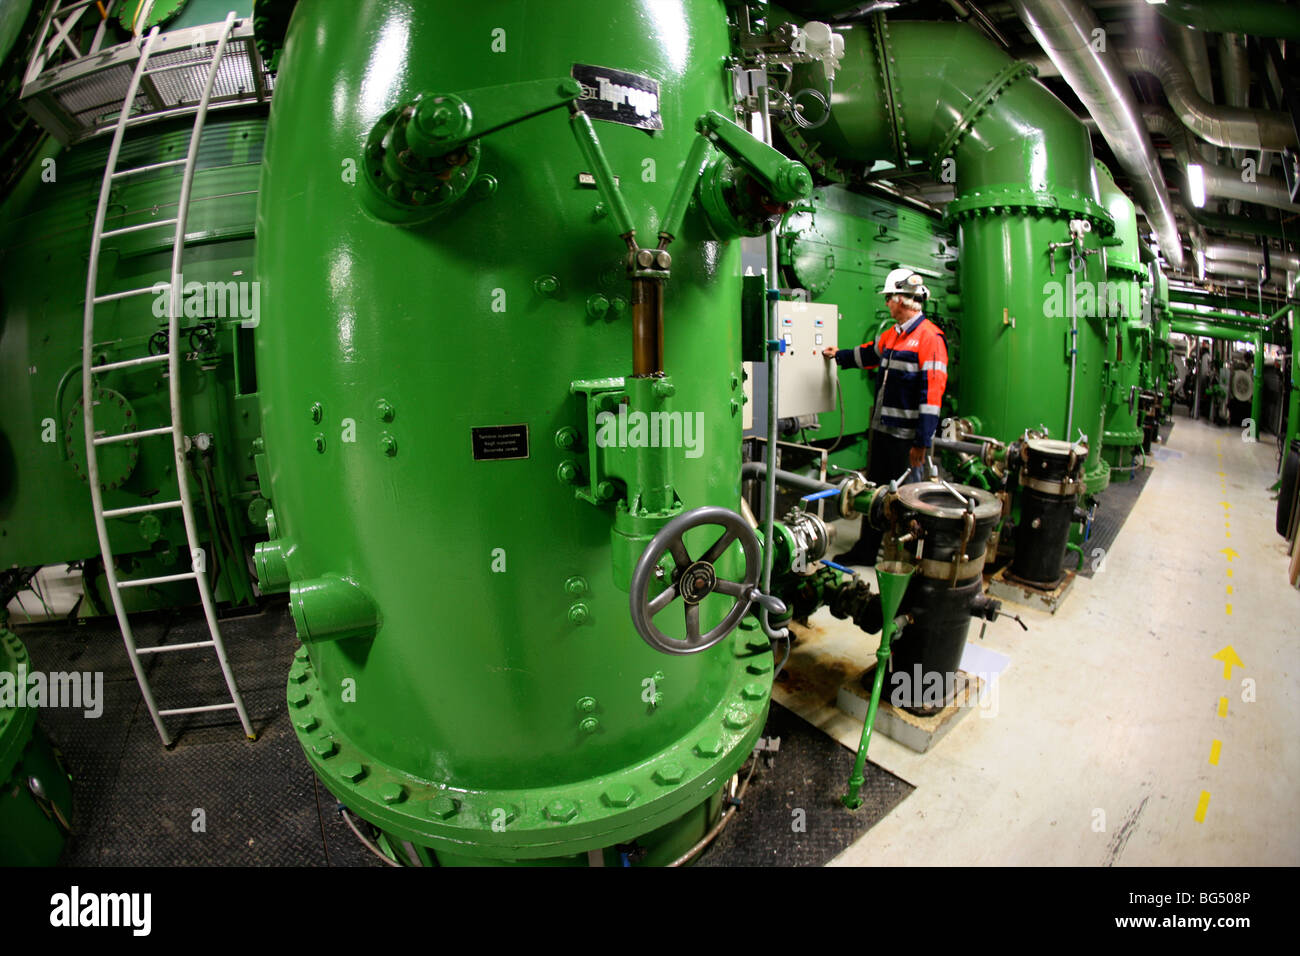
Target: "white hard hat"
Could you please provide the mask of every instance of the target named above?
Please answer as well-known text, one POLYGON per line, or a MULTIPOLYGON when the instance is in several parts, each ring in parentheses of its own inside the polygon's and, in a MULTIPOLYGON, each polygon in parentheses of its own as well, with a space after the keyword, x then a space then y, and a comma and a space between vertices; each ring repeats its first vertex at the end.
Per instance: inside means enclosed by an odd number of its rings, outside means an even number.
POLYGON ((893 270, 888 274, 883 289, 879 291, 884 295, 899 294, 913 297, 925 301, 929 296, 929 292, 923 283, 923 278, 912 270, 907 268, 898 268, 893 270))

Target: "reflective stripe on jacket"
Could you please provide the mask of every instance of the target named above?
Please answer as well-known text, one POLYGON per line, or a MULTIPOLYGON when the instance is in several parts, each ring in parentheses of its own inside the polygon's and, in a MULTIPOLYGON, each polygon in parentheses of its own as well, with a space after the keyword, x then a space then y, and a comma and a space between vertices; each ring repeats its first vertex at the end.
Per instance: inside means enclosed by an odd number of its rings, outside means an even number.
POLYGON ((915 447, 929 448, 938 425, 941 404, 947 381, 947 350, 943 332, 923 315, 918 315, 903 326, 892 325, 875 340, 855 348, 839 350, 835 357, 840 368, 881 369, 872 427, 898 437, 912 439, 915 447))

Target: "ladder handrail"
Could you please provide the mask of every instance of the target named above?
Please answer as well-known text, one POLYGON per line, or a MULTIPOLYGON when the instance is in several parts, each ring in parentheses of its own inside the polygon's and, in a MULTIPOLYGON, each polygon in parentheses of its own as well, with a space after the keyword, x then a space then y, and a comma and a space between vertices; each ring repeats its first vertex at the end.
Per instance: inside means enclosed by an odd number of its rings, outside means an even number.
POLYGON ((92 229, 83 324, 83 417, 87 455, 87 476, 91 493, 93 513, 103 561, 105 579, 128 653, 129 659, 154 724, 166 747, 171 743, 137 654, 135 640, 120 594, 103 505, 95 443, 94 416, 94 376, 92 371, 94 340, 94 313, 102 235, 117 162, 126 128, 126 122, 138 91, 143 70, 148 61, 158 30, 155 26, 143 43, 114 132, 106 163, 105 172, 92 229))
POLYGON ((206 618, 215 643, 214 649, 245 732, 251 739, 254 735, 241 698, 235 689, 234 679, 222 642, 204 559, 194 566, 199 537, 195 520, 186 464, 185 438, 182 426, 179 357, 179 324, 183 286, 182 265, 189 208, 200 142, 213 89, 235 20, 235 11, 228 14, 210 63, 203 93, 198 106, 182 176, 181 191, 177 210, 171 269, 168 316, 169 348, 168 360, 170 399, 173 426, 172 437, 183 519, 190 551, 191 563, 206 618))
MULTIPOLYGON (((180 505, 190 557, 190 573, 124 583, 117 578, 106 519, 141 509, 129 508, 105 512, 99 477, 94 419, 94 310, 98 302, 109 300, 97 295, 98 269, 107 211, 122 143, 159 29, 155 25, 143 42, 113 134, 92 229, 83 328, 83 402, 88 474, 94 517, 104 565, 105 578, 134 674, 151 717, 165 747, 172 744, 162 716, 226 709, 236 709, 246 735, 251 739, 255 736, 226 655, 199 539, 189 484, 181 405, 179 327, 185 235, 200 142, 213 89, 237 17, 232 10, 226 18, 209 65, 203 95, 195 111, 195 119, 184 164, 176 216, 168 290, 168 363, 170 426, 142 431, 140 435, 171 433, 180 505), (123 586, 181 579, 193 579, 198 587, 213 648, 232 700, 229 704, 159 710, 140 660, 140 653, 153 653, 153 648, 138 649, 120 593, 123 586)), ((130 366, 134 361, 100 364, 107 369, 130 366)))

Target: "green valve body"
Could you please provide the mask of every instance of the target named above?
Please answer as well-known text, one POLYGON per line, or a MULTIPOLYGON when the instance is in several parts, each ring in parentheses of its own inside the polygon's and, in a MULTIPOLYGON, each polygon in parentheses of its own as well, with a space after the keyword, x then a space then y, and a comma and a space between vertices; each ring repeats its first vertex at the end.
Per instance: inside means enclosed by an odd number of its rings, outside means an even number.
MULTIPOLYGON (((665 863, 686 851, 717 818, 720 789, 748 756, 766 718, 773 664, 767 639, 743 627, 714 648, 688 656, 663 656, 640 639, 630 623, 627 568, 671 507, 739 506, 740 258, 739 242, 716 240, 693 203, 671 247, 671 276, 663 284, 664 368, 673 382, 632 382, 632 309, 592 309, 592 302, 629 302, 628 255, 563 108, 542 112, 476 139, 477 180, 429 221, 405 226, 380 217, 362 197, 366 184, 341 175, 385 114, 423 92, 453 92, 472 103, 476 88, 568 76, 576 64, 595 64, 657 80, 663 130, 655 133, 599 117, 600 104, 582 99, 642 245, 654 245, 681 169, 698 150, 697 117, 730 107, 722 63, 730 48, 723 4, 712 0, 593 6, 572 0, 547 4, 545 29, 534 3, 497 3, 486 9, 384 2, 361 5, 302 0, 288 28, 274 103, 259 207, 258 268, 266 314, 257 341, 269 482, 277 536, 257 561, 273 587, 287 591, 303 645, 291 667, 288 700, 303 749, 322 782, 352 811, 379 827, 399 858, 446 864, 521 862, 587 864, 593 851, 612 862, 665 863), (589 410, 620 414, 648 407, 681 414, 680 448, 596 448, 589 410), (629 504, 625 482, 646 492, 629 504)), ((712 628, 731 602, 710 594, 702 608, 702 626, 712 628)), ((687 545, 702 551, 713 539, 702 529, 687 545)))

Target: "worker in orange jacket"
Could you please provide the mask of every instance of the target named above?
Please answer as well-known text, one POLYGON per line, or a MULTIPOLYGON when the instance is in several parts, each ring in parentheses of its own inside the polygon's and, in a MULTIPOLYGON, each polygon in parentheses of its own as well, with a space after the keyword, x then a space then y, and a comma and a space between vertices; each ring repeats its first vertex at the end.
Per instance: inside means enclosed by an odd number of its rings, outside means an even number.
MULTIPOLYGON (((881 369, 870 428, 868 479, 877 484, 885 484, 920 469, 930 453, 947 381, 947 350, 943 332, 923 315, 924 304, 929 294, 922 277, 906 267, 890 271, 882 291, 895 324, 879 335, 877 339, 852 349, 825 349, 826 358, 834 358, 839 368, 881 369)), ((835 557, 842 564, 875 566, 883 533, 872 528, 864 516, 860 538, 849 551, 835 557)))

